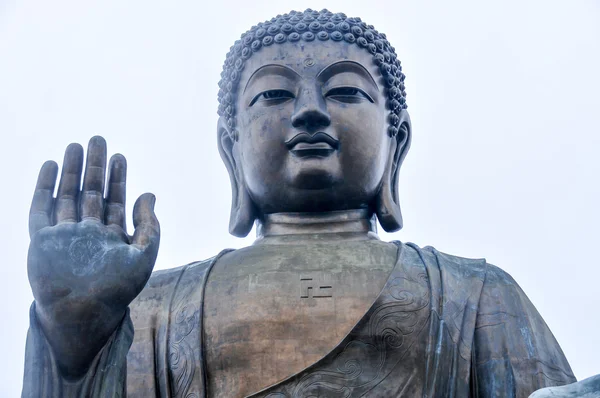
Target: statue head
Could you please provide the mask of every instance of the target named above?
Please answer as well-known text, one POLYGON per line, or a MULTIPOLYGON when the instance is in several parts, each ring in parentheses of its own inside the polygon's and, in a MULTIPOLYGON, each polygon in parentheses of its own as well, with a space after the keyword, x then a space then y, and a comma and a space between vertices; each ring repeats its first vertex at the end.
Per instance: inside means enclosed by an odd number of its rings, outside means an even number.
POLYGON ((375 214, 385 231, 395 231, 402 227, 397 185, 399 169, 410 145, 411 126, 406 104, 403 73, 394 49, 383 34, 356 18, 348 18, 343 14, 309 10, 302 12, 291 12, 255 26, 238 40, 227 55, 220 81, 219 102, 218 142, 220 153, 230 175, 233 192, 230 231, 235 236, 246 236, 255 221, 265 214, 284 212, 323 212, 366 208, 375 214))

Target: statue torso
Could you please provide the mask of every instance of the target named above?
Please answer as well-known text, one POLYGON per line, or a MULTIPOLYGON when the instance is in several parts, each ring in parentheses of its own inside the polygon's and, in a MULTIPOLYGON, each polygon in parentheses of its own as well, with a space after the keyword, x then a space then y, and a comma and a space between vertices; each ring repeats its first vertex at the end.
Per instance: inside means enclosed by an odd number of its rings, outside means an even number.
POLYGON ((212 397, 329 396, 332 390, 358 397, 369 391, 372 396, 437 396, 439 392, 453 390, 456 396, 470 396, 474 387, 482 395, 500 391, 502 396, 526 396, 543 386, 564 384, 575 380, 567 362, 551 333, 524 294, 507 274, 481 260, 471 260, 445 255, 430 247, 422 249, 410 244, 395 245, 376 241, 348 241, 328 244, 258 245, 223 254, 213 259, 154 274, 142 293, 130 307, 135 334, 127 359, 127 396, 185 396, 212 397), (540 376, 531 378, 534 369, 540 376))
POLYGON ((232 252, 219 259, 210 273, 205 294, 204 323, 208 392, 213 397, 240 397, 256 392, 300 371, 318 360, 332 350, 364 315, 383 288, 396 261, 397 248, 394 244, 373 240, 321 243, 277 244, 259 244, 232 252))

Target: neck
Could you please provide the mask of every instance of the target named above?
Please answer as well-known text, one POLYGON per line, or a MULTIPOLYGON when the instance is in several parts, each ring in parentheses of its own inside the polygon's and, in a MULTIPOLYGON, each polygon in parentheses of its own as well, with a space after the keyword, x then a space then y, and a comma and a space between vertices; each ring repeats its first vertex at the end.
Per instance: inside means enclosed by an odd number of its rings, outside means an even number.
POLYGON ((265 215, 258 223, 256 244, 293 244, 313 242, 332 242, 379 239, 376 233, 376 223, 375 216, 366 209, 325 212, 319 213, 277 213, 265 215))

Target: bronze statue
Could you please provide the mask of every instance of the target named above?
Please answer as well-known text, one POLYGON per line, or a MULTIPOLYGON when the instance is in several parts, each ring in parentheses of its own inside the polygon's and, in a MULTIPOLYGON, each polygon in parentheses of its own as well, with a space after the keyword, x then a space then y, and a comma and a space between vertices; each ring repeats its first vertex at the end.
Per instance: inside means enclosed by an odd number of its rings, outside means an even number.
POLYGON ((402 228, 397 185, 399 169, 410 145, 411 133, 402 68, 387 37, 359 19, 329 12, 308 10, 278 16, 247 31, 228 52, 219 86, 218 148, 232 180, 231 234, 244 237, 257 222, 258 237, 253 245, 239 250, 225 250, 211 259, 152 274, 161 232, 153 210, 155 197, 146 193, 137 200, 133 214, 135 235, 127 236, 125 226, 126 159, 121 155, 111 157, 106 180, 106 143, 96 136, 89 143, 84 173, 82 146, 71 143, 66 152, 56 198, 52 198, 59 166, 47 161, 41 169, 31 209, 28 272, 34 296, 27 344, 23 397, 270 397, 524 397, 541 388, 576 382, 568 363, 554 337, 527 297, 509 275, 484 260, 464 259, 406 243, 379 241, 376 232, 376 220, 388 232, 402 228))

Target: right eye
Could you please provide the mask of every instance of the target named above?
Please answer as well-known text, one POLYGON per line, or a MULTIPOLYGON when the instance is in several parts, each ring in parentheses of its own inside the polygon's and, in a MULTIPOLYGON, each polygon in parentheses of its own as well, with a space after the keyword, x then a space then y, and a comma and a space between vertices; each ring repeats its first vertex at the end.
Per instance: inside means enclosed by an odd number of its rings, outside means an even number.
POLYGON ((258 101, 264 101, 270 103, 279 103, 294 98, 294 95, 290 92, 286 90, 276 89, 278 90, 268 90, 261 93, 254 97, 249 106, 251 106, 258 101))

